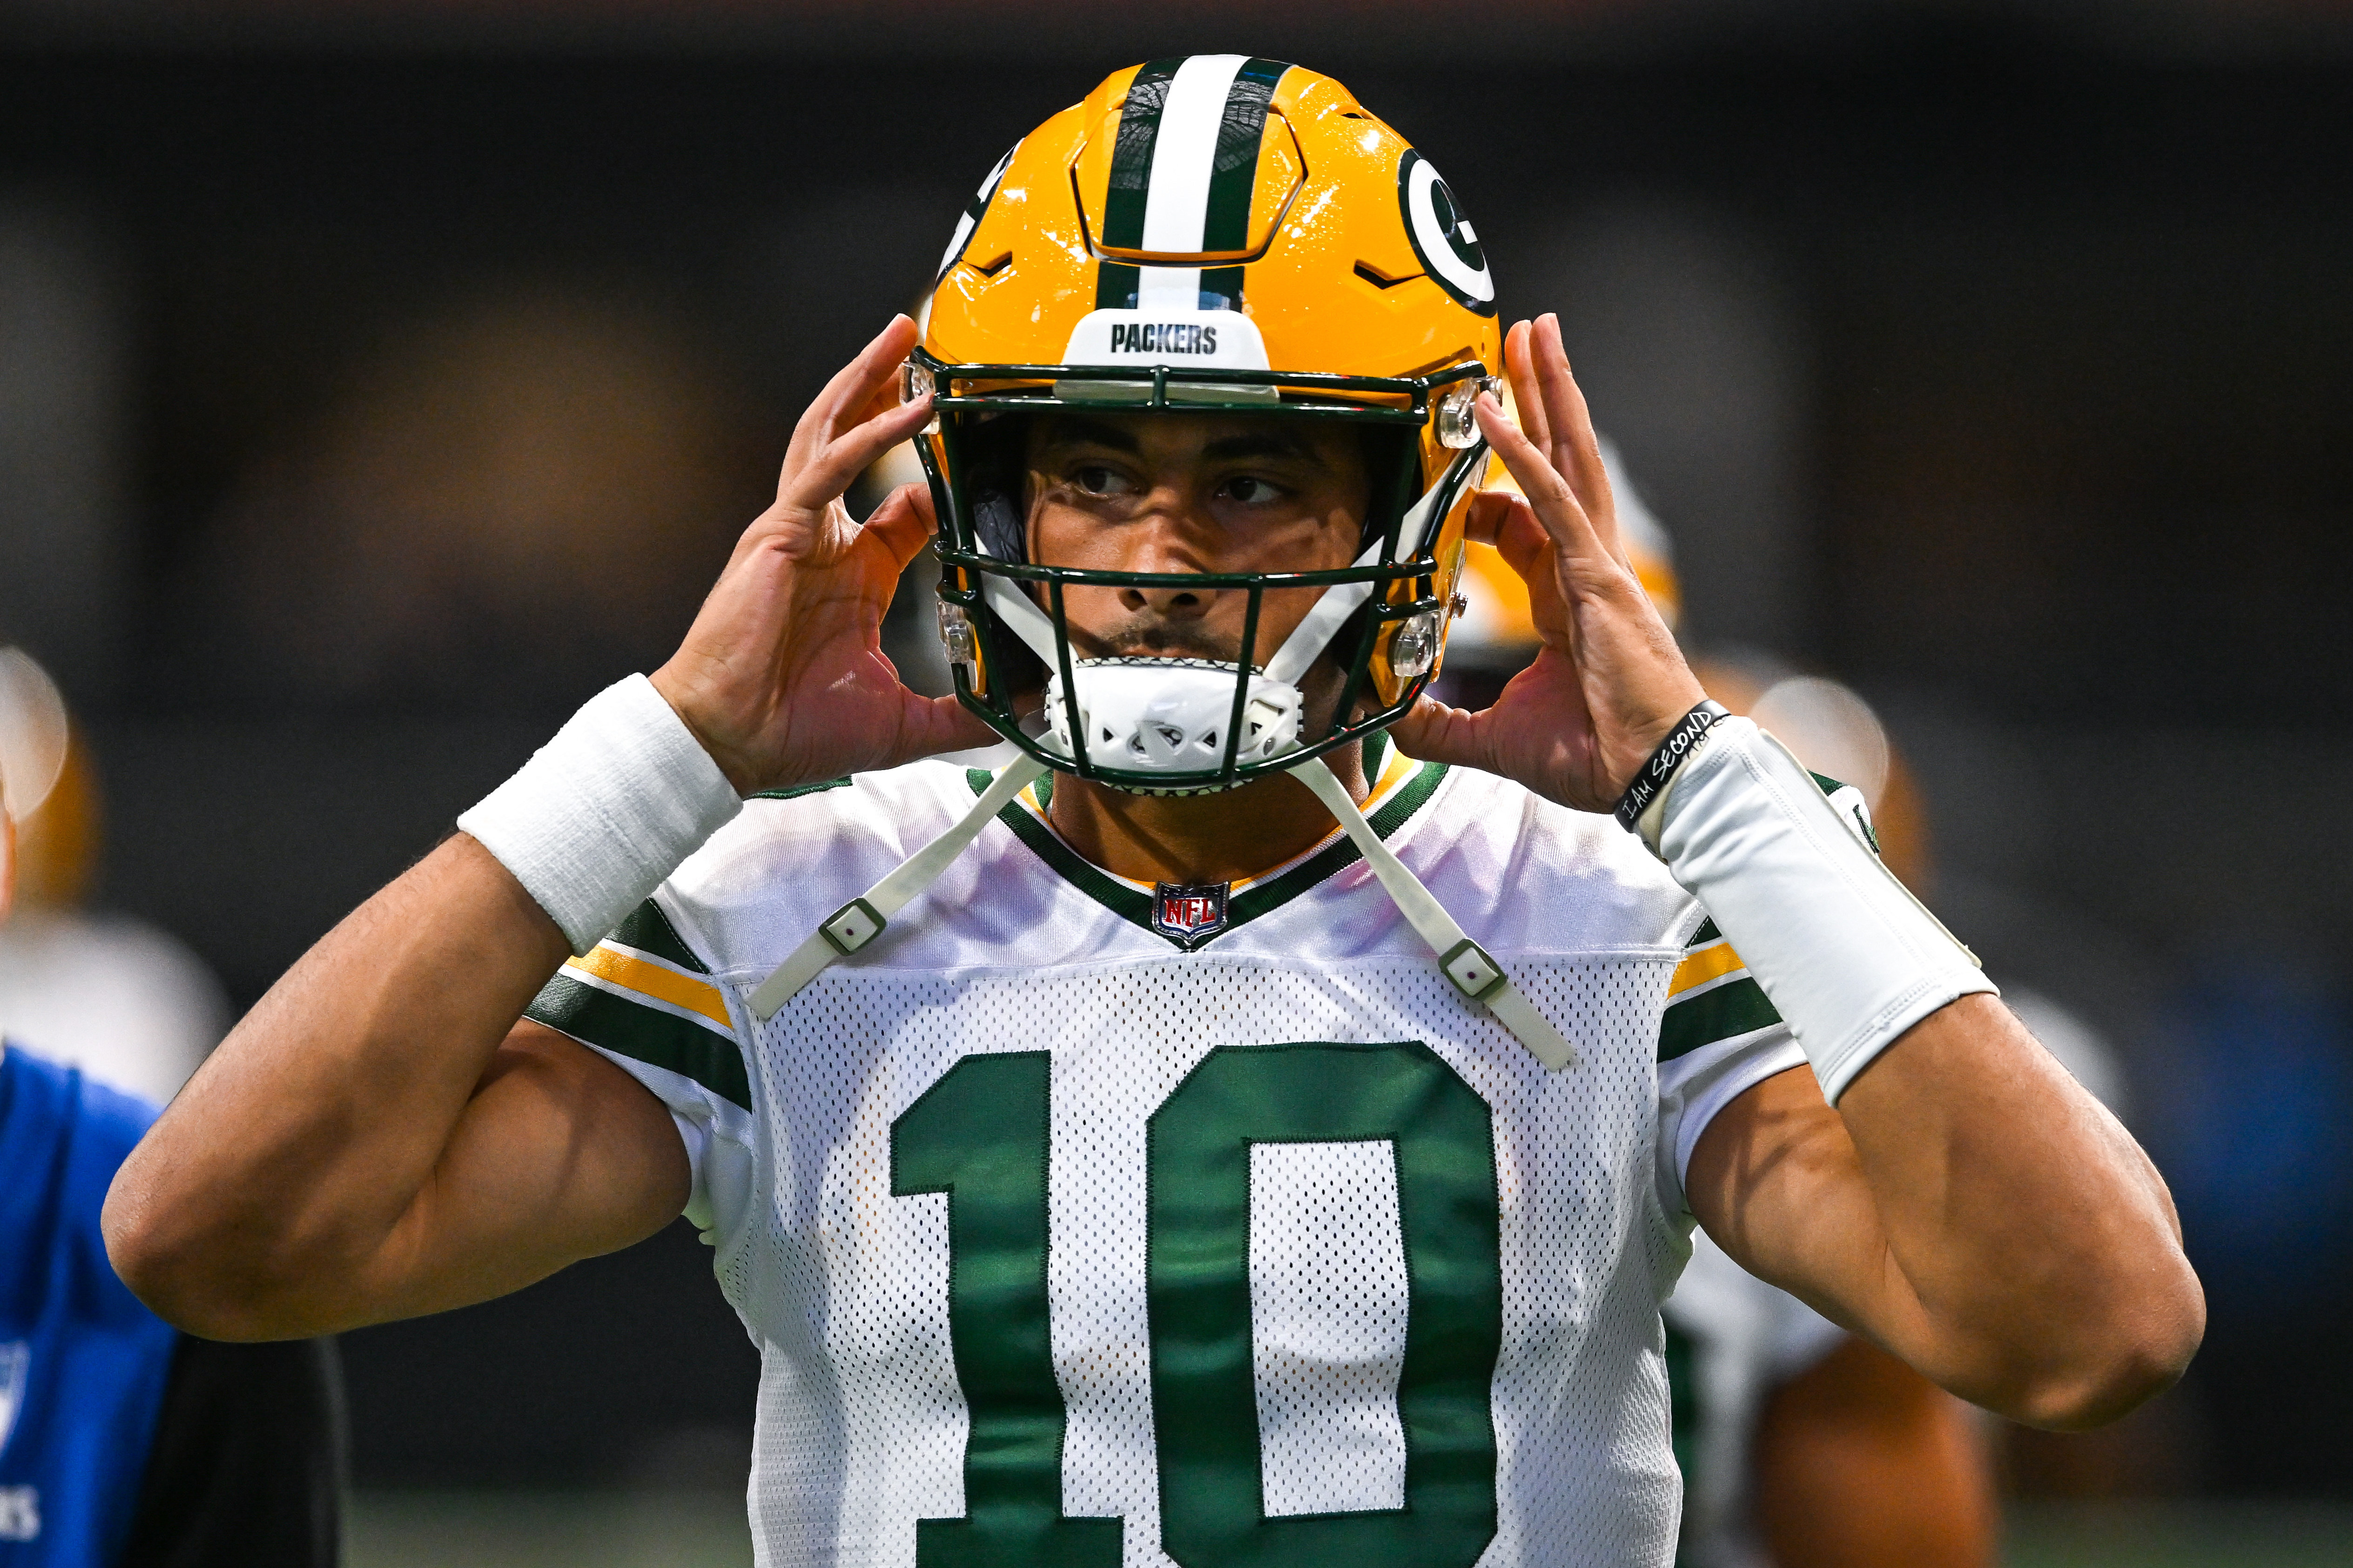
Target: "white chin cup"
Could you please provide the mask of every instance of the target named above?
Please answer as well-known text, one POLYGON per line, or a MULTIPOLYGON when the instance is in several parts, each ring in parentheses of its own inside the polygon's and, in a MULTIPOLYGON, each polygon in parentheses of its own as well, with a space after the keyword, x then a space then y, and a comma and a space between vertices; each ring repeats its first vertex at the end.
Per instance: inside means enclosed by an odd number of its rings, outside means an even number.
MULTIPOLYGON (((1196 659, 1137 658, 1077 661, 1072 668, 1089 763, 1094 766, 1177 775, 1223 766, 1240 670, 1235 664, 1196 659)), ((1242 716, 1242 739, 1235 758, 1237 764, 1266 763, 1298 748, 1304 698, 1295 685, 1253 672, 1242 716)), ((1045 692, 1046 742, 1061 756, 1076 761, 1059 670, 1050 677, 1045 692)))

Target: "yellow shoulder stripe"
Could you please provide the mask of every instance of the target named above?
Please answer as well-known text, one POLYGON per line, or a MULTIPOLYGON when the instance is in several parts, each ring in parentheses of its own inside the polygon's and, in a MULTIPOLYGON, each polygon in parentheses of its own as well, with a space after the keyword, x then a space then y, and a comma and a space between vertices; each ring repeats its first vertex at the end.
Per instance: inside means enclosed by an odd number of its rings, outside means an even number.
POLYGON ((1671 998, 1704 983, 1745 968, 1744 963, 1728 942, 1719 942, 1685 956, 1678 964, 1672 976, 1669 991, 1671 998))
POLYGON ((720 992, 714 985, 682 975, 664 967, 600 944, 586 956, 569 959, 564 966, 691 1011, 728 1030, 733 1026, 720 992))

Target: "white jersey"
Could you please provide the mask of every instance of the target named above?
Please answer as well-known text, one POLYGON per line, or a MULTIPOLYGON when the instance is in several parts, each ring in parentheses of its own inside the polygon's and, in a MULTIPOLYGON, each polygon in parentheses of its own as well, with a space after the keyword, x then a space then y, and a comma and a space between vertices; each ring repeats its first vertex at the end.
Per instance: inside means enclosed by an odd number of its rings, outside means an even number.
POLYGON ((1692 1258, 1664 1310, 1676 1452, 1687 1482, 1679 1562, 1685 1568, 1764 1568, 1768 1561, 1758 1537, 1754 1516, 1755 1438, 1766 1404, 1775 1390, 1820 1363, 1846 1339, 1844 1331, 1790 1294, 1749 1274, 1703 1231, 1694 1231, 1692 1258))
POLYGON ((1681 1171, 1702 1125, 1734 1095, 1804 1058, 1694 901, 1609 817, 1567 812, 1494 776, 1390 757, 1366 810, 1376 829, 1578 1049, 1575 1067, 1549 1074, 1486 1011, 1462 1000, 1345 838, 1231 888, 1155 889, 1107 876, 1054 836, 1034 785, 877 939, 757 1024, 746 995, 824 919, 967 812, 988 776, 934 762, 753 802, 604 945, 558 973, 530 1014, 607 1054, 671 1106, 697 1158, 691 1215, 707 1229, 722 1285, 764 1356, 749 1510, 761 1564, 1205 1568, 1343 1560, 1365 1568, 1669 1563, 1679 1510, 1659 1310, 1688 1253, 1681 1171))

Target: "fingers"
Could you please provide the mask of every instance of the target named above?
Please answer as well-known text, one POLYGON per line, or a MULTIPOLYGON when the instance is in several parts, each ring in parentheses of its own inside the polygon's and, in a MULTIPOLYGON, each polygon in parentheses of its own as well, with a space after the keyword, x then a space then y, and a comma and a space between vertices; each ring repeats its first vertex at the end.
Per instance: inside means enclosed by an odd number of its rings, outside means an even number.
POLYGON ((913 321, 900 314, 828 383, 797 425, 779 483, 778 505, 796 511, 813 512, 831 503, 881 453, 921 428, 930 417, 931 395, 900 405, 892 394, 892 380, 917 340, 913 321))
POLYGON ((935 533, 936 526, 928 482, 919 481, 901 486, 890 493, 868 519, 863 529, 885 547, 897 570, 903 571, 935 533))
POLYGON ((1404 753, 1417 760, 1477 767, 1485 767, 1491 751, 1482 715, 1447 706, 1424 692, 1405 716, 1395 722, 1388 730, 1404 753))
POLYGON ((1552 459, 1578 498, 1606 548, 1621 557, 1608 474, 1586 398, 1572 374, 1557 315, 1549 311, 1536 320, 1529 335, 1535 377, 1541 393, 1552 459))
POLYGON ((1548 577, 1553 548, 1552 540, 1524 497, 1508 496, 1509 505, 1495 531, 1494 546, 1513 571, 1535 588, 1548 577))
POLYGON ((1539 450, 1550 451, 1549 422, 1532 365, 1532 331, 1530 322, 1524 321, 1514 323, 1506 333, 1504 351, 1506 378, 1511 384, 1514 406, 1522 431, 1539 450))
POLYGON ((886 768, 946 752, 989 745, 998 739, 996 732, 953 697, 925 698, 903 689, 899 729, 884 759, 874 765, 886 768))
POLYGON ((893 446, 916 435, 927 421, 932 399, 926 395, 910 403, 897 405, 838 437, 796 471, 789 470, 779 496, 780 505, 808 511, 819 510, 844 494, 854 480, 893 446))
POLYGON ((797 446, 804 432, 828 438, 837 431, 847 413, 864 405, 891 372, 906 358, 918 338, 912 320, 900 313, 846 365, 831 378, 797 424, 795 440, 797 446))
POLYGON ((1599 562, 1615 560, 1603 545, 1572 488, 1546 455, 1504 415, 1501 405, 1483 394, 1474 405, 1474 413, 1490 445, 1521 487, 1534 516, 1573 568, 1590 569, 1599 562))
POLYGON ((1525 517, 1528 527, 1535 528, 1540 540, 1542 536, 1540 525, 1535 523, 1523 496, 1508 489, 1480 490, 1474 494, 1465 515, 1465 538, 1472 542, 1499 547, 1504 533, 1514 526, 1515 518, 1525 517))

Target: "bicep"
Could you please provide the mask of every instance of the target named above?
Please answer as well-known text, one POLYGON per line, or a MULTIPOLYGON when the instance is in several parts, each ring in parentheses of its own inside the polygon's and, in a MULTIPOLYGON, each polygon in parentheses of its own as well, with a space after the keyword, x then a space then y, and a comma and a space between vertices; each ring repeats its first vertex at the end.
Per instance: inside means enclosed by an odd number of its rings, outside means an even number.
POLYGON ((647 1089, 605 1058, 553 1029, 525 1019, 510 1033, 481 1077, 435 1170, 382 1250, 370 1319, 377 1321, 447 1310, 518 1289, 585 1258, 617 1250, 651 1235, 681 1212, 691 1178, 684 1144, 668 1110, 647 1089))
POLYGON ((1843 1121, 1825 1101, 1811 1070, 1799 1068, 1767 1078, 1739 1095, 1711 1120, 1695 1142, 1685 1175, 1686 1201, 1709 1235, 1749 1272, 1794 1294, 1829 1318, 1902 1351, 1917 1308, 1888 1253, 1884 1228, 1843 1121))

